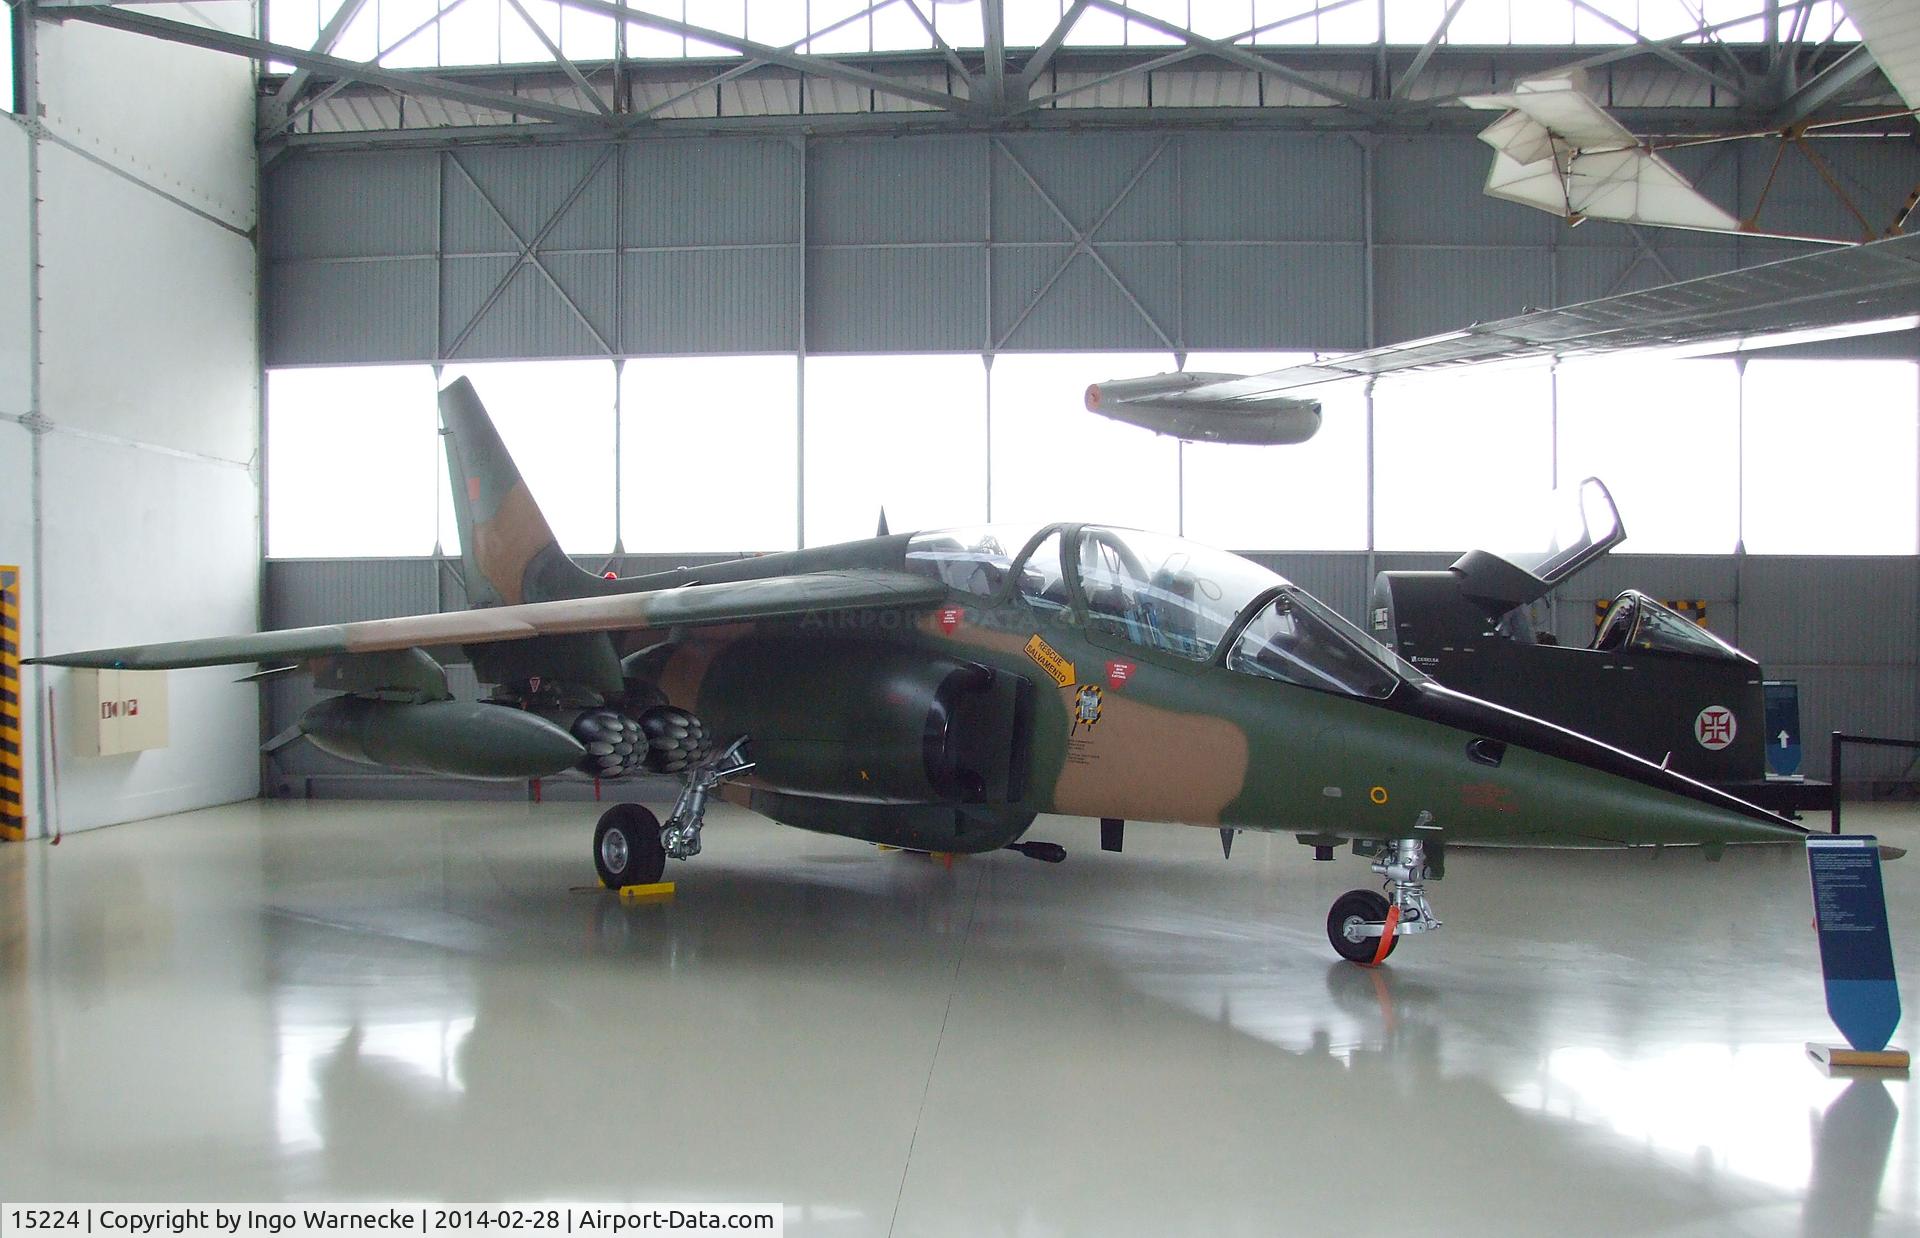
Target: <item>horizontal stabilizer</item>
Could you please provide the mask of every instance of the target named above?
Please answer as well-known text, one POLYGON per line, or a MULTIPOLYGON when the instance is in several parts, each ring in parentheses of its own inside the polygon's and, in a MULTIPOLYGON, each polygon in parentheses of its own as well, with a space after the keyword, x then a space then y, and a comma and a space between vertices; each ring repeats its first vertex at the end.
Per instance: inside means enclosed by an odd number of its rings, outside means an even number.
POLYGON ((799 616, 875 608, 928 606, 946 597, 945 586, 930 578, 900 572, 852 570, 683 587, 671 589, 347 623, 216 638, 85 651, 33 659, 44 664, 74 667, 168 669, 268 661, 304 661, 330 655, 373 653, 439 645, 469 645, 580 633, 625 631, 799 616))

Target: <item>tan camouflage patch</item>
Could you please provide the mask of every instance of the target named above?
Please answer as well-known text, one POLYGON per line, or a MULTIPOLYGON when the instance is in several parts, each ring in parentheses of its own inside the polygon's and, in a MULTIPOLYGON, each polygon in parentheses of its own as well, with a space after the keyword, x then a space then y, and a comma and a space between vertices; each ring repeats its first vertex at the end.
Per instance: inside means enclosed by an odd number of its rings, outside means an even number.
POLYGON ((1143 703, 1138 698, 1107 694, 1100 710, 1098 728, 1080 727, 1069 740, 1067 757, 1055 789, 1052 810, 1060 814, 1195 824, 1218 824, 1227 806, 1241 795, 1248 767, 1248 738, 1238 725, 1217 717, 1171 711, 1143 703))
POLYGON ((510 489, 491 518, 483 522, 476 521, 474 558, 486 579, 507 604, 516 605, 524 602, 523 583, 527 567, 537 553, 556 540, 525 482, 518 482, 510 489))

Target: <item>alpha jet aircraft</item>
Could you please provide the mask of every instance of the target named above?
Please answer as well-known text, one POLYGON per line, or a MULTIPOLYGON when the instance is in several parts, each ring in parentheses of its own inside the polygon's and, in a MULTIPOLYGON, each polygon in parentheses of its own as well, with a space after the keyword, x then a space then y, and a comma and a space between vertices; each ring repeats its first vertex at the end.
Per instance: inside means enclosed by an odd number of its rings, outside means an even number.
POLYGON ((905 848, 967 854, 1014 846, 1046 859, 1059 849, 1020 840, 1040 812, 1102 818, 1104 847, 1119 849, 1125 821, 1183 823, 1233 831, 1291 831, 1325 860, 1344 842, 1371 859, 1386 891, 1352 890, 1333 903, 1327 927, 1334 950, 1359 963, 1383 960, 1401 937, 1438 928, 1424 885, 1441 877, 1450 841, 1589 846, 1797 840, 1802 830, 1754 806, 1576 733, 1442 687, 1293 584, 1243 558, 1163 535, 1089 524, 915 532, 626 579, 599 579, 565 557, 469 383, 460 379, 440 394, 472 610, 67 654, 41 660, 69 667, 169 668, 242 663, 305 669, 327 696, 272 746, 304 736, 340 758, 443 774, 521 780, 576 769, 600 778, 673 773, 682 789, 666 823, 631 802, 607 810, 594 833, 593 861, 608 887, 645 883, 701 850, 705 805, 714 793, 792 826, 905 848), (461 646, 493 693, 485 701, 454 701, 435 647, 461 646))

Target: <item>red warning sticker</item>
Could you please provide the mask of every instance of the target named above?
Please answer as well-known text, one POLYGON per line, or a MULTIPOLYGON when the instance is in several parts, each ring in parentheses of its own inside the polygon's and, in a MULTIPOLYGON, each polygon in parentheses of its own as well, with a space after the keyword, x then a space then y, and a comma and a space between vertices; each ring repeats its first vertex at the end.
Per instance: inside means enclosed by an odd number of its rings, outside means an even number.
POLYGON ((1137 665, 1129 661, 1112 660, 1107 662, 1106 669, 1108 686, 1112 689, 1119 689, 1132 677, 1137 665))
POLYGON ((951 635, 960 624, 964 616, 964 609, 957 606, 950 606, 941 609, 938 615, 938 622, 944 634, 951 635))

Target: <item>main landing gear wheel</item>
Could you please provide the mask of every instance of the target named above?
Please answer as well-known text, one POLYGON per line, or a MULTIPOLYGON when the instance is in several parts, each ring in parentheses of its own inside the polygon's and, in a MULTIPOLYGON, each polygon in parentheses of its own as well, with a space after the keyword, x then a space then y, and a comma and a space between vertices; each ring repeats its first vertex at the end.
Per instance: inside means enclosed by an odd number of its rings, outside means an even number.
POLYGON ((1343 895, 1333 903, 1328 919, 1328 936, 1336 952, 1349 961, 1362 964, 1370 964, 1391 954, 1398 942, 1397 936, 1389 940, 1385 954, 1380 954, 1380 934, 1362 935, 1360 930, 1369 925, 1380 926, 1386 919, 1389 909, 1389 902, 1382 894, 1369 890, 1352 890, 1343 895))
POLYGON ((601 816, 594 834, 594 861, 601 881, 607 888, 617 890, 625 886, 651 884, 661 880, 667 855, 662 842, 660 822, 653 812, 640 804, 622 803, 614 806, 601 816))

